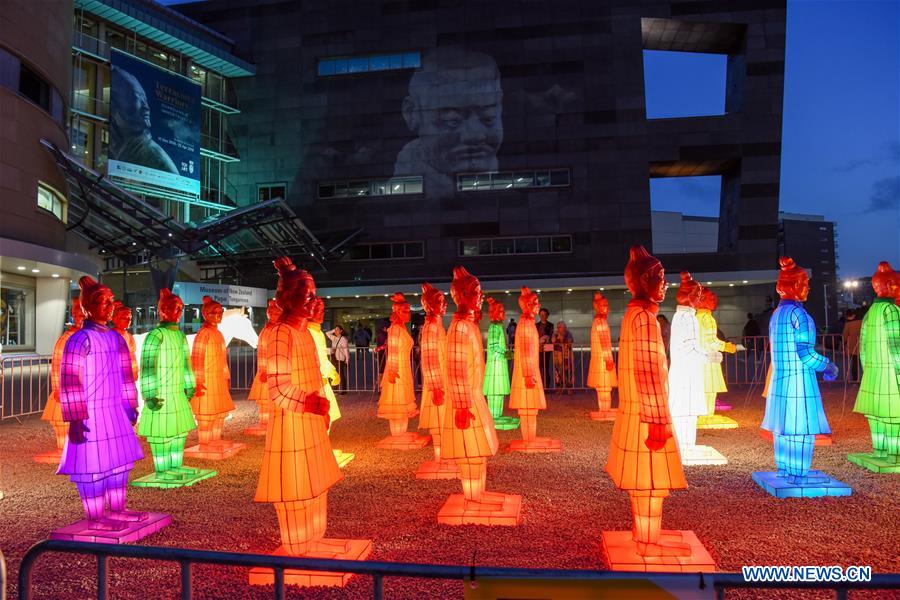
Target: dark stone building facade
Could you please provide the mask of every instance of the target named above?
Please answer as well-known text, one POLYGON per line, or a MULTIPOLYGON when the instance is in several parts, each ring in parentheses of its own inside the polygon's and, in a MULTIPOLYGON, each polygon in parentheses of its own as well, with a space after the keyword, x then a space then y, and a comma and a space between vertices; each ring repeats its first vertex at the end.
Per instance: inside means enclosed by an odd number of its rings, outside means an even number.
POLYGON ((703 273, 775 269, 778 246, 778 204, 786 14, 784 0, 628 1, 604 0, 511 1, 387 0, 211 0, 175 8, 236 40, 238 54, 257 66, 256 76, 234 81, 242 112, 230 118, 231 134, 242 160, 229 174, 240 198, 256 199, 282 193, 316 234, 362 227, 364 232, 348 256, 317 277, 322 285, 359 285, 406 281, 448 281, 452 265, 463 263, 486 280, 621 274, 630 244, 651 245, 649 178, 722 174, 718 253, 662 256, 669 272, 684 268, 703 273), (645 49, 727 54, 726 114, 715 116, 647 120, 642 57, 645 49))

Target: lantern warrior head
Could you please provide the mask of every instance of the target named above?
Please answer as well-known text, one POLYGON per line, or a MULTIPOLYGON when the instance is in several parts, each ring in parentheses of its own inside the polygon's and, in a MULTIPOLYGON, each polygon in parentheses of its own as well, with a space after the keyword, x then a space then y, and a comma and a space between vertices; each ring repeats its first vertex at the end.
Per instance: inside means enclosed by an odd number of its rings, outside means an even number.
POLYGON ((872 286, 878 297, 887 298, 900 299, 900 273, 895 272, 887 261, 883 261, 878 264, 876 272, 872 277, 872 286))
POLYGON ((315 323, 321 324, 324 322, 325 306, 324 300, 318 296, 314 296, 311 302, 310 315, 310 320, 315 323))
POLYGON ((627 287, 634 298, 659 303, 664 300, 668 285, 665 279, 664 269, 660 261, 648 253, 644 247, 640 245, 631 246, 629 260, 626 266, 624 276, 627 287))
POLYGON ((681 271, 681 282, 678 290, 676 294, 676 302, 680 305, 697 308, 700 302, 703 289, 700 283, 693 279, 692 275, 687 271, 681 271))
POLYGON ((309 318, 311 311, 311 305, 316 289, 315 283, 311 275, 305 270, 297 269, 289 257, 283 256, 274 261, 279 277, 276 293, 276 301, 285 313, 293 314, 302 318, 309 318))
POLYGON ((274 298, 268 300, 268 303, 266 312, 267 318, 269 322, 276 322, 280 317, 283 311, 274 298))
POLYGON ((159 293, 158 308, 159 317, 161 322, 179 322, 183 311, 183 302, 180 297, 174 294, 167 288, 162 288, 159 293))
POLYGON ((119 301, 115 301, 113 313, 111 320, 115 329, 122 331, 126 330, 130 327, 132 320, 132 310, 119 301))
POLYGON ((445 294, 427 282, 422 284, 422 303, 427 317, 441 317, 446 314, 447 302, 445 294))
POLYGON ((805 270, 796 264, 792 258, 788 257, 779 258, 780 272, 776 285, 776 290, 781 298, 801 302, 805 302, 809 292, 809 278, 805 270))
POLYGON ((464 267, 458 266, 453 269, 453 280, 451 284, 451 296, 457 307, 457 314, 475 321, 480 320, 483 300, 483 295, 479 280, 468 272, 464 267))
POLYGON ((402 293, 397 292, 391 296, 392 306, 392 312, 390 319, 392 323, 403 325, 410 321, 410 306, 402 293))
POLYGON ((539 299, 536 293, 532 291, 526 286, 522 286, 518 303, 522 313, 522 318, 532 318, 537 314, 540 309, 540 304, 539 299))
POLYGON ((208 323, 212 325, 218 325, 222 321, 224 310, 221 304, 206 294, 202 299, 201 313, 205 323, 208 323))
POLYGON ((593 297, 593 309, 596 317, 606 318, 609 313, 609 305, 608 301, 602 293, 596 290, 593 297))
POLYGON ((502 322, 505 318, 505 309, 502 303, 497 301, 491 297, 487 297, 486 300, 488 304, 489 320, 492 322, 502 322))
POLYGON ((99 283, 90 276, 84 276, 79 279, 80 297, 79 296, 81 306, 88 319, 97 323, 105 325, 111 320, 114 308, 114 297, 110 288, 99 283))
POLYGON ((86 319, 86 315, 84 311, 79 298, 72 299, 72 307, 71 312, 72 316, 73 324, 75 328, 81 328, 85 319, 86 319))
POLYGON ((700 297, 698 308, 707 309, 714 312, 718 306, 718 295, 708 287, 703 287, 700 297))

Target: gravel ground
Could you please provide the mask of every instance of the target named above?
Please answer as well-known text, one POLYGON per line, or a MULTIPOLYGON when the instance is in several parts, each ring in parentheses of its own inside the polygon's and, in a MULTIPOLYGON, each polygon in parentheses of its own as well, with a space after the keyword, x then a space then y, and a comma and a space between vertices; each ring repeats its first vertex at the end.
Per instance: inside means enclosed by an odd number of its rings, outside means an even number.
MULTIPOLYGON (((432 454, 430 449, 405 453, 376 450, 373 444, 388 433, 387 423, 375 418, 375 396, 358 394, 340 398, 343 416, 331 431, 336 446, 357 456, 345 470, 346 478, 329 493, 329 537, 374 538, 373 560, 437 563, 482 565, 583 569, 608 568, 599 545, 601 530, 629 529, 631 524, 626 494, 616 490, 603 470, 612 423, 590 421, 585 413, 595 406, 592 395, 550 396, 550 408, 539 418, 538 433, 561 438, 565 452, 554 455, 499 454, 489 462, 488 489, 523 495, 523 523, 517 528, 454 527, 437 525, 435 515, 447 496, 460 488, 457 481, 418 481, 412 476, 418 464, 432 454)), ((875 572, 900 572, 897 532, 900 528, 900 476, 872 474, 847 462, 846 453, 870 450, 866 419, 851 412, 855 389, 836 386, 826 391, 826 405, 836 444, 815 450, 814 466, 853 486, 852 497, 778 501, 752 483, 750 471, 773 469, 772 448, 757 435, 763 407, 758 389, 737 391, 724 395, 736 408, 728 414, 741 423, 740 430, 699 432, 698 442, 716 447, 731 461, 723 467, 690 467, 687 473, 690 489, 675 493, 665 504, 664 527, 695 530, 723 571, 738 571, 742 565, 871 565, 875 572)), ((278 546, 278 530, 272 506, 252 503, 264 441, 239 433, 255 419, 255 404, 240 401, 234 419, 227 421, 225 436, 250 443, 248 449, 224 463, 190 462, 219 469, 219 476, 190 488, 164 491, 134 488, 129 489, 129 508, 170 512, 176 523, 142 542, 150 545, 265 553, 278 546)), ((50 466, 33 463, 31 456, 52 446, 51 429, 35 417, 0 425, 0 487, 7 495, 0 503, 0 547, 6 556, 12 597, 17 597, 16 580, 19 561, 29 546, 46 537, 51 529, 83 518, 75 487, 50 466)), ((37 598, 82 598, 94 595, 95 560, 75 555, 49 555, 39 560, 34 579, 37 598)), ((176 598, 179 592, 177 569, 173 565, 115 559, 110 566, 111 596, 119 598, 176 598)), ((248 588, 244 569, 200 565, 194 569, 195 598, 271 598, 272 587, 248 588)), ((384 583, 387 598, 462 597, 461 582, 389 579, 384 583)), ((371 598, 371 580, 357 576, 345 590, 291 588, 287 596, 294 598, 371 598)), ((828 592, 729 592, 728 598, 832 597, 828 592)), ((148 457, 135 468, 133 477, 145 475, 152 467, 148 457)), ((517 438, 516 431, 499 432, 502 443, 517 438)))

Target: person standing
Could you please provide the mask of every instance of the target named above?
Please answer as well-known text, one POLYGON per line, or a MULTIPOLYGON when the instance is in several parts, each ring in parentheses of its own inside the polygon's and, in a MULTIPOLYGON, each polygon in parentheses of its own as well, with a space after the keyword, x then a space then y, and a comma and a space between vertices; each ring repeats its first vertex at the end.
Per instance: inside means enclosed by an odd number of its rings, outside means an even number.
POLYGON ((517 328, 517 323, 514 318, 511 318, 506 328, 507 343, 509 347, 512 347, 514 344, 516 328, 517 328))
POLYGON ((851 309, 846 312, 846 319, 842 333, 842 342, 843 350, 849 369, 850 382, 855 382, 859 381, 860 358, 860 338, 862 326, 862 320, 859 316, 856 310, 851 309))
POLYGON ((553 348, 553 355, 556 384, 561 390, 565 390, 569 395, 573 395, 574 375, 573 338, 564 321, 559 321, 552 338, 553 348))
POLYGON ((348 388, 347 377, 348 377, 350 353, 349 352, 349 342, 342 327, 339 325, 325 333, 331 342, 332 346, 332 354, 339 377, 338 392, 341 395, 345 395, 348 388))
POLYGON ((541 375, 544 389, 549 388, 553 386, 553 352, 552 339, 554 332, 554 324, 548 320, 550 312, 545 308, 541 308, 539 312, 539 320, 536 325, 538 331, 539 343, 541 375))

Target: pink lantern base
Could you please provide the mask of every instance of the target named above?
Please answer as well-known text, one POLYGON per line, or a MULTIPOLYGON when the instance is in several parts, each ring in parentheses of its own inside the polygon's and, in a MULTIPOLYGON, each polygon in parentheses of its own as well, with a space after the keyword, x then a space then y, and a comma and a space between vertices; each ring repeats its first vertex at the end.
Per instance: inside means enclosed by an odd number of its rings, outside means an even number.
POLYGON ((184 449, 184 456, 187 458, 194 458, 206 460, 223 460, 232 457, 240 451, 246 448, 246 444, 222 439, 206 444, 200 444, 184 449))
POLYGON ((53 531, 50 535, 50 539, 60 540, 117 544, 135 542, 164 528, 172 523, 171 515, 151 512, 147 514, 147 519, 140 521, 123 521, 128 527, 117 531, 108 531, 91 528, 88 521, 84 519, 62 528, 53 531))
POLYGON ((439 523, 449 525, 464 525, 515 526, 521 523, 521 496, 491 492, 485 492, 482 501, 466 500, 463 494, 451 494, 438 513, 437 519, 439 523))
POLYGON ((560 440, 547 437, 537 437, 531 440, 527 440, 519 439, 511 441, 508 447, 508 451, 513 452, 536 453, 553 453, 562 451, 562 445, 560 440))
MULTIPOLYGON (((342 539, 331 539, 325 538, 316 543, 313 550, 299 558, 309 558, 347 560, 365 560, 372 552, 372 540, 342 539)), ((345 587, 354 574, 352 573, 286 569, 284 573, 284 582, 289 585, 312 586, 345 587)), ((250 570, 249 581, 250 585, 272 585, 274 581, 274 573, 272 569, 256 567, 250 570)), ((276 556, 290 556, 280 547, 272 554, 276 556)))
POLYGON ((443 460, 439 461, 431 460, 422 463, 416 473, 416 478, 433 480, 438 479, 457 479, 459 476, 459 469, 455 461, 451 460, 443 460))
POLYGON ((668 542, 688 544, 692 552, 686 556, 669 555, 655 556, 643 556, 639 554, 631 531, 602 531, 603 549, 609 561, 611 570, 618 571, 692 573, 701 572, 716 572, 715 562, 692 530, 663 530, 660 539, 661 546, 668 542))
POLYGON ((387 437, 378 442, 375 447, 380 449, 399 450, 404 451, 421 449, 428 445, 431 440, 431 436, 420 434, 416 432, 406 432, 400 435, 387 437))
POLYGON ((38 463, 45 464, 50 464, 59 465, 62 455, 61 451, 57 450, 54 450, 41 453, 34 456, 34 461, 38 463))

